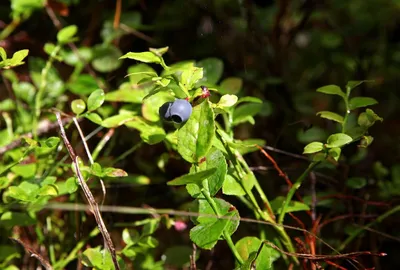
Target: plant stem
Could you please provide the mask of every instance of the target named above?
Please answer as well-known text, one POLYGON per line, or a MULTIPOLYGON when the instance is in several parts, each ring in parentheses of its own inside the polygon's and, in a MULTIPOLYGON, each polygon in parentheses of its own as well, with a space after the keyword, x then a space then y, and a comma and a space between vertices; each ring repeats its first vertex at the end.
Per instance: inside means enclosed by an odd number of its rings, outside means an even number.
MULTIPOLYGON (((243 260, 237 250, 229 234, 225 229, 223 232, 224 239, 226 240, 226 241, 233 254, 240 265, 243 265, 243 260)), ((202 192, 203 196, 205 197, 207 201, 210 205, 217 216, 219 217, 221 216, 219 212, 218 208, 215 202, 208 192, 203 189, 202 192)))
MULTIPOLYGON (((54 265, 56 261, 54 247, 52 240, 52 237, 50 237, 49 252, 51 264, 54 265)), ((51 217, 47 215, 46 220, 47 231, 50 232, 52 231, 51 217)))
POLYGON ((278 223, 281 224, 283 223, 286 212, 289 205, 294 195, 297 190, 301 185, 304 179, 312 170, 315 166, 319 164, 319 162, 314 162, 309 165, 309 166, 300 176, 295 182, 292 186, 288 193, 283 205, 282 208, 281 212, 278 219, 278 223))
POLYGON ((49 57, 48 61, 47 61, 45 66, 42 71, 41 76, 41 80, 39 89, 35 97, 35 114, 33 118, 33 135, 36 140, 37 138, 37 134, 38 122, 40 117, 42 104, 41 105, 42 100, 47 84, 47 78, 49 71, 56 56, 61 49, 61 45, 57 45, 52 52, 49 57))
POLYGON ((7 38, 16 28, 21 22, 21 19, 19 18, 14 18, 13 21, 4 28, 3 31, 0 32, 0 41, 1 41, 7 38))

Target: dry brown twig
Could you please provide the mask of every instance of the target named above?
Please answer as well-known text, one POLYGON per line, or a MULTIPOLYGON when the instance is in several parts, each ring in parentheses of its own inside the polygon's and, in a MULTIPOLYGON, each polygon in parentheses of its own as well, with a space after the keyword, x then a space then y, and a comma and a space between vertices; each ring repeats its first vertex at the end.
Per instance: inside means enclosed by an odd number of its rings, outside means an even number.
POLYGON ((27 244, 25 243, 21 240, 16 238, 11 238, 10 236, 10 239, 17 242, 24 247, 25 251, 31 253, 31 256, 37 259, 42 265, 46 270, 52 270, 53 268, 50 263, 37 252, 27 244))
POLYGON ((60 113, 56 112, 55 114, 60 128, 60 133, 65 145, 72 160, 75 170, 76 176, 87 200, 90 206, 90 210, 94 216, 98 225, 100 231, 104 239, 105 245, 111 254, 112 259, 115 269, 119 270, 120 268, 118 264, 115 248, 109 233, 105 225, 100 212, 99 207, 96 201, 95 201, 94 197, 84 179, 80 170, 78 160, 79 157, 75 154, 74 150, 67 137, 63 126, 60 113))

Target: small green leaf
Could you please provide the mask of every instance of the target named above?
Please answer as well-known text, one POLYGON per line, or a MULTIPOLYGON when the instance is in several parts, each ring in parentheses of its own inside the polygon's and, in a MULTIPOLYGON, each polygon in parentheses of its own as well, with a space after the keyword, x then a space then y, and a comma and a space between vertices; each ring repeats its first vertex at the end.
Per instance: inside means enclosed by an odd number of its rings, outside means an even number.
POLYGON ((370 109, 366 109, 366 111, 360 114, 358 118, 358 123, 361 127, 368 128, 372 126, 377 121, 383 121, 383 119, 377 115, 374 111, 370 109))
POLYGON ((346 86, 346 90, 349 95, 351 91, 358 86, 365 82, 375 82, 372 80, 363 80, 361 81, 349 81, 346 86))
POLYGON ((105 98, 105 100, 115 102, 128 102, 132 103, 141 104, 143 99, 146 95, 145 91, 141 89, 127 89, 123 88, 118 90, 106 93, 105 98))
POLYGON ((0 62, 0 67, 7 68, 8 68, 24 64, 23 59, 29 54, 29 50, 25 49, 24 50, 20 50, 14 53, 11 59, 5 59, 4 61, 0 62))
POLYGON ((328 152, 331 157, 336 161, 338 161, 340 157, 341 153, 341 148, 337 147, 336 147, 329 149, 329 151, 328 152))
POLYGON ((246 174, 243 178, 239 180, 230 172, 231 173, 227 174, 225 180, 223 184, 222 190, 223 194, 227 195, 242 196, 247 194, 247 193, 244 189, 244 188, 248 190, 249 191, 253 188, 254 184, 254 177, 250 177, 252 176, 250 174, 246 174), (242 183, 238 182, 242 180, 242 183))
POLYGON ((169 185, 175 186, 179 185, 194 184, 199 185, 197 186, 202 187, 202 182, 206 179, 214 174, 217 170, 216 168, 212 168, 207 170, 206 170, 195 173, 189 174, 184 175, 168 182, 166 183, 169 185))
POLYGON ((258 103, 246 103, 248 104, 241 105, 235 108, 234 112, 233 113, 233 121, 232 125, 235 126, 239 124, 247 121, 260 112, 262 108, 262 104, 258 103))
POLYGON ((87 113, 86 115, 85 113, 85 118, 86 118, 96 124, 100 125, 102 122, 102 118, 96 113, 87 113))
POLYGON ((101 89, 95 90, 97 91, 92 92, 88 98, 87 104, 88 106, 88 110, 91 111, 98 109, 103 103, 105 99, 105 95, 103 90, 101 89))
POLYGON ((353 189, 360 189, 367 185, 367 180, 363 177, 352 177, 347 179, 346 184, 347 186, 353 189))
POLYGON ((76 99, 71 102, 71 108, 73 112, 77 115, 79 115, 85 111, 86 107, 86 106, 85 102, 81 99, 76 99))
POLYGON ((38 192, 38 195, 43 196, 57 196, 59 194, 58 189, 56 185, 50 184, 51 185, 46 185, 40 188, 38 192))
POLYGON ((235 94, 239 93, 242 88, 242 86, 243 82, 241 78, 234 77, 230 77, 223 80, 220 85, 219 90, 222 94, 235 94))
POLYGON ((139 232, 138 231, 133 229, 129 229, 125 228, 122 233, 122 238, 125 244, 129 245, 133 245, 138 242, 138 241, 140 238, 139 232))
POLYGON ((217 104, 218 107, 230 107, 234 105, 235 105, 238 100, 238 97, 236 95, 226 94, 222 96, 217 104))
POLYGON ((114 128, 123 125, 128 122, 133 120, 134 118, 134 116, 130 114, 119 114, 107 118, 105 119, 101 122, 101 126, 108 128, 114 128))
POLYGON ((29 178, 34 176, 37 168, 37 164, 35 163, 32 163, 28 164, 19 164, 11 168, 11 171, 18 175, 23 177, 24 178, 29 178))
MULTIPOLYGON (((212 249, 216 244, 221 237, 224 231, 230 222, 230 219, 218 219, 214 222, 210 223, 200 224, 196 226, 190 230, 190 238, 195 244, 201 248, 206 249, 212 249)), ((223 217, 232 217, 234 213, 229 213, 223 217)))
POLYGON ((2 61, 6 60, 7 59, 7 55, 6 52, 3 47, 0 47, 0 57, 2 61))
POLYGON ((201 158, 205 156, 211 147, 215 133, 214 114, 211 108, 210 103, 207 99, 199 105, 194 107, 192 114, 188 121, 179 129, 178 134, 178 151, 184 159, 189 162, 194 163, 198 162, 201 158))
POLYGON ((133 52, 130 52, 120 57, 119 59, 124 59, 126 58, 135 60, 146 63, 161 63, 161 61, 160 57, 151 52, 141 52, 137 53, 133 52))
POLYGON ((160 142, 165 139, 166 134, 163 128, 162 128, 158 125, 154 123, 151 123, 140 117, 135 117, 130 121, 125 123, 126 126, 132 128, 137 129, 140 133, 141 138, 144 142, 152 145, 160 142))
POLYGON ((72 41, 73 39, 73 38, 77 32, 78 29, 76 25, 71 25, 66 27, 65 27, 59 31, 57 35, 57 39, 59 43, 64 44, 72 41))
POLYGON ((341 147, 351 142, 352 142, 352 138, 348 135, 343 133, 337 133, 328 137, 326 147, 328 148, 341 147))
MULTIPOLYGON (((208 153, 204 162, 201 163, 200 166, 203 169, 210 169, 214 168, 216 169, 215 173, 206 179, 202 187, 206 188, 212 197, 220 190, 224 182, 227 171, 227 165, 226 160, 222 152, 216 148, 212 148, 208 153)), ((187 187, 188 192, 191 196, 196 198, 201 195, 201 187, 195 184, 188 184, 187 187)))
POLYGON ((322 151, 323 149, 323 143, 319 142, 312 142, 310 143, 304 147, 303 155, 304 154, 310 154, 322 151))
POLYGON ((168 51, 169 47, 167 46, 168 47, 156 48, 149 48, 149 51, 160 57, 168 51))
POLYGON ((341 90, 339 86, 333 85, 328 85, 321 87, 317 89, 317 92, 333 95, 338 95, 344 98, 346 97, 345 93, 341 90))
POLYGON ((186 69, 182 72, 181 77, 181 81, 184 86, 188 89, 191 89, 203 76, 203 68, 195 67, 191 67, 190 69, 186 69))
POLYGON ((366 97, 354 97, 349 100, 349 104, 350 110, 353 110, 357 108, 370 106, 378 103, 374 98, 366 97))
POLYGON ((321 111, 316 114, 323 118, 335 121, 339 123, 343 123, 344 120, 342 116, 336 113, 328 111, 321 111))
MULTIPOLYGON (((244 261, 251 259, 253 253, 255 255, 263 243, 261 240, 256 237, 249 236, 243 238, 236 242, 235 246, 238 252, 244 261)), ((272 263, 280 257, 280 253, 267 245, 264 245, 259 254, 257 258, 255 258, 255 264, 257 269, 261 269, 266 270, 272 269, 272 263)), ((248 264, 251 264, 250 260, 248 264)))
POLYGON ((125 177, 129 175, 124 171, 124 170, 117 168, 108 167, 103 170, 103 175, 106 177, 125 177))

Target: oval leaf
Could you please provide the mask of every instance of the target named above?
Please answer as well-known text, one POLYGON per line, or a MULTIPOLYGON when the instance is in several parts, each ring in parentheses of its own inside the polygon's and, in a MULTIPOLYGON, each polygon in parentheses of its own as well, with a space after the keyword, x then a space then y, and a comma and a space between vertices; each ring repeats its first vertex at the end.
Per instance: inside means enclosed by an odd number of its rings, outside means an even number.
POLYGON ((178 132, 178 151, 184 159, 191 163, 195 163, 205 156, 211 147, 215 133, 214 114, 212 110, 208 99, 199 105, 194 107, 192 114, 188 121, 184 125, 178 132))
POLYGON ((342 97, 345 97, 345 93, 341 90, 339 86, 335 85, 328 85, 321 87, 317 89, 317 92, 333 95, 338 95, 342 97))
POLYGON ((350 110, 353 110, 357 108, 365 107, 373 105, 378 103, 374 98, 366 97, 355 97, 351 99, 350 98, 349 104, 350 110))
POLYGON ((133 52, 130 52, 120 57, 119 59, 123 59, 127 58, 135 60, 146 63, 161 63, 160 57, 156 56, 154 53, 150 52, 141 52, 137 53, 133 52))
POLYGON ((343 121, 344 121, 342 116, 336 113, 328 111, 321 111, 316 114, 323 118, 338 122, 339 123, 343 123, 343 121))
POLYGON ((182 185, 191 184, 195 184, 201 187, 202 185, 203 180, 211 176, 215 173, 217 169, 216 168, 212 168, 210 169, 191 174, 187 174, 177 178, 167 183, 169 185, 175 186, 182 185))
POLYGON ((99 89, 91 93, 88 99, 87 106, 88 104, 88 110, 91 111, 98 109, 103 103, 105 99, 105 95, 103 90, 101 89, 99 89))
POLYGON ((328 137, 326 147, 331 148, 344 146, 352 141, 352 139, 349 135, 342 133, 336 133, 338 134, 334 134, 328 137))
POLYGON ((323 143, 319 142, 312 142, 305 146, 304 149, 303 154, 309 154, 318 152, 323 150, 323 143))

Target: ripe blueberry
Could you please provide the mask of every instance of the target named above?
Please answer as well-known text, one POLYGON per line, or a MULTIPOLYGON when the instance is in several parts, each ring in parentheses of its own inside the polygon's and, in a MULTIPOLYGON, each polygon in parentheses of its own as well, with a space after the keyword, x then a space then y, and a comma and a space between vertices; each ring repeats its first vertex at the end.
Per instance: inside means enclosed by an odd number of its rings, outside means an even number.
POLYGON ((171 118, 170 109, 173 103, 174 102, 166 102, 168 103, 164 103, 159 109, 159 114, 163 119, 167 121, 171 121, 171 118))
POLYGON ((192 107, 190 103, 186 100, 184 99, 178 99, 173 102, 168 102, 162 105, 159 110, 159 113, 161 117, 168 121, 172 121, 179 124, 180 123, 186 122, 189 118, 192 112, 192 107))

